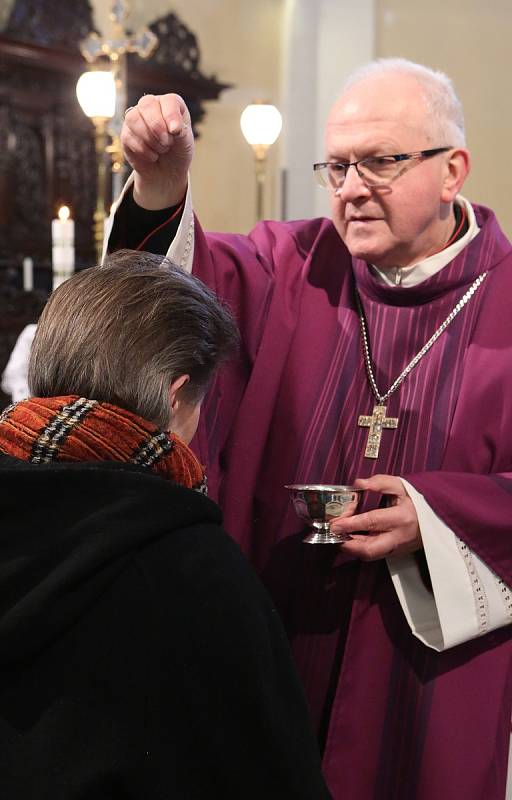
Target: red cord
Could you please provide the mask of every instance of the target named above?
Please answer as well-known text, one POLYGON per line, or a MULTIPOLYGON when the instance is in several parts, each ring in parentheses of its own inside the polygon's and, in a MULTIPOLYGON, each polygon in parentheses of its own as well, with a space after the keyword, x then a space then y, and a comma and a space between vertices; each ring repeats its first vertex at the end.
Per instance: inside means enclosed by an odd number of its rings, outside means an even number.
POLYGON ((444 246, 433 254, 434 255, 442 251, 448 247, 457 240, 462 230, 466 223, 467 217, 466 210, 464 206, 460 206, 461 210, 461 217, 460 222, 456 229, 450 238, 444 246))
POLYGON ((159 231, 167 225, 174 219, 182 212, 184 206, 185 200, 183 200, 178 207, 172 214, 171 216, 149 233, 145 237, 139 245, 135 249, 138 251, 140 251, 149 239, 159 231))

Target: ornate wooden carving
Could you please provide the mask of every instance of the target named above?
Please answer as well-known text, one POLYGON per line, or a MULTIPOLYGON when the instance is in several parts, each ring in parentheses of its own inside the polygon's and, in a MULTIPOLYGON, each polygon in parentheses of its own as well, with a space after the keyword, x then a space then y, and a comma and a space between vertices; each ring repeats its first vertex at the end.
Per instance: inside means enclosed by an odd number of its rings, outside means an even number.
POLYGON ((171 13, 157 20, 149 26, 159 39, 159 45, 148 62, 163 67, 171 67, 176 71, 180 71, 195 79, 202 79, 199 67, 200 56, 196 37, 179 19, 175 14, 171 13))
MULTIPOLYGON (((67 4, 59 0, 16 0, 6 29, 0 37, 0 265, 20 265, 23 256, 31 256, 39 270, 46 268, 48 275, 47 288, 50 288, 51 247, 51 220, 60 204, 70 205, 75 219, 76 259, 78 267, 92 265, 95 259, 92 225, 96 191, 96 159, 92 124, 83 114, 77 103, 75 89, 77 79, 87 66, 79 52, 78 43, 94 28, 89 0, 75 0, 67 4)), ((178 92, 186 99, 195 126, 204 114, 202 101, 216 99, 227 85, 201 73, 199 67, 199 50, 196 38, 174 14, 169 14, 150 25, 159 38, 159 46, 152 58, 145 62, 133 54, 128 57, 128 105, 134 105, 142 93, 178 92)))
POLYGON ((78 56, 0 37, 0 102, 1 128, 0 141, 2 153, 0 160, 0 264, 19 264, 25 255, 31 256, 37 266, 48 269, 48 289, 50 281, 51 251, 51 222, 60 204, 71 205, 76 222, 77 265, 81 266, 94 263, 94 248, 90 231, 95 203, 96 165, 92 126, 77 104, 75 90, 76 81, 83 67, 78 56))
POLYGON ((195 134, 198 135, 197 125, 204 115, 203 101, 217 99, 221 91, 230 87, 230 84, 219 83, 215 75, 207 76, 200 71, 200 52, 196 36, 188 29, 173 12, 152 22, 148 27, 158 36, 159 44, 152 56, 144 61, 132 54, 128 55, 129 68, 128 93, 130 105, 134 105, 143 92, 148 92, 148 86, 154 87, 150 90, 155 93, 175 92, 183 96, 190 111, 195 134))
MULTIPOLYGON (((17 0, 0 42, 0 373, 4 367, 17 337, 25 325, 36 321, 46 294, 21 292, 21 265, 24 255, 34 259, 36 287, 48 291, 51 287, 51 220, 60 204, 71 205, 75 222, 76 267, 90 266, 96 262, 91 223, 95 206, 97 168, 92 124, 83 114, 76 99, 75 88, 78 77, 87 67, 77 45, 94 28, 89 0, 17 0)), ((128 105, 134 105, 142 93, 178 92, 186 99, 195 126, 203 115, 202 101, 216 99, 227 85, 200 73, 198 41, 173 13, 150 25, 159 37, 159 48, 147 63, 132 55, 128 57, 128 105)), ((0 391, 0 407, 9 400, 0 391)))
POLYGON ((9 37, 21 41, 27 41, 44 46, 52 47, 57 46, 69 49, 76 49, 77 45, 93 28, 93 18, 91 5, 89 0, 73 0, 67 3, 60 0, 18 0, 13 7, 4 34, 9 37))

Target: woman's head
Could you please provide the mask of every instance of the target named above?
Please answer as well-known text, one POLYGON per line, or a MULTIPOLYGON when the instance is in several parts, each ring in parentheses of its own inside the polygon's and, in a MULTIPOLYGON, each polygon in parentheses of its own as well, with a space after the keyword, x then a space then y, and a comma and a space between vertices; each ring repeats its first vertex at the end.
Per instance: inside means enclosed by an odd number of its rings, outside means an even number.
POLYGON ((109 258, 102 269, 93 268, 76 274, 53 293, 40 319, 32 348, 29 369, 29 385, 32 395, 41 397, 77 395, 121 406, 147 419, 163 429, 169 429, 173 414, 179 415, 198 406, 216 369, 232 352, 238 340, 236 326, 230 314, 200 281, 159 256, 129 251, 121 251, 109 258))

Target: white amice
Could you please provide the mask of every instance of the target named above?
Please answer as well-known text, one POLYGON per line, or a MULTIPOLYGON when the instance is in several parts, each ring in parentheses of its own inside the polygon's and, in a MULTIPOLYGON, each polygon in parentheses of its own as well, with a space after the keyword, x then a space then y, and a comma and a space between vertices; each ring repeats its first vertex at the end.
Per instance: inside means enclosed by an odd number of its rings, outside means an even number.
POLYGON ((468 226, 466 233, 449 246, 413 265, 406 267, 383 270, 372 265, 372 269, 376 277, 383 283, 390 286, 398 285, 403 288, 415 286, 436 274, 463 250, 475 237, 480 232, 471 203, 461 195, 458 195, 455 202, 465 210, 468 226))

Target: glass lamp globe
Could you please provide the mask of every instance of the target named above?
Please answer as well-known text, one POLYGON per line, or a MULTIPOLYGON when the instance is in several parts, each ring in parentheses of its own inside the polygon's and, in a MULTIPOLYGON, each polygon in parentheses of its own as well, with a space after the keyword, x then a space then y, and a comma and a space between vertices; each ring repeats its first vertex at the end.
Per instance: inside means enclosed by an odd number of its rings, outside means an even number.
POLYGON ((115 111, 116 91, 114 77, 110 71, 95 70, 86 72, 80 76, 76 86, 76 91, 78 100, 82 109, 87 116, 93 118, 113 118, 115 111))
POLYGON ((248 143, 252 146, 262 146, 267 147, 273 144, 279 136, 282 126, 282 117, 278 109, 273 105, 266 103, 254 103, 247 106, 242 113, 240 121, 241 129, 244 136, 248 143))

